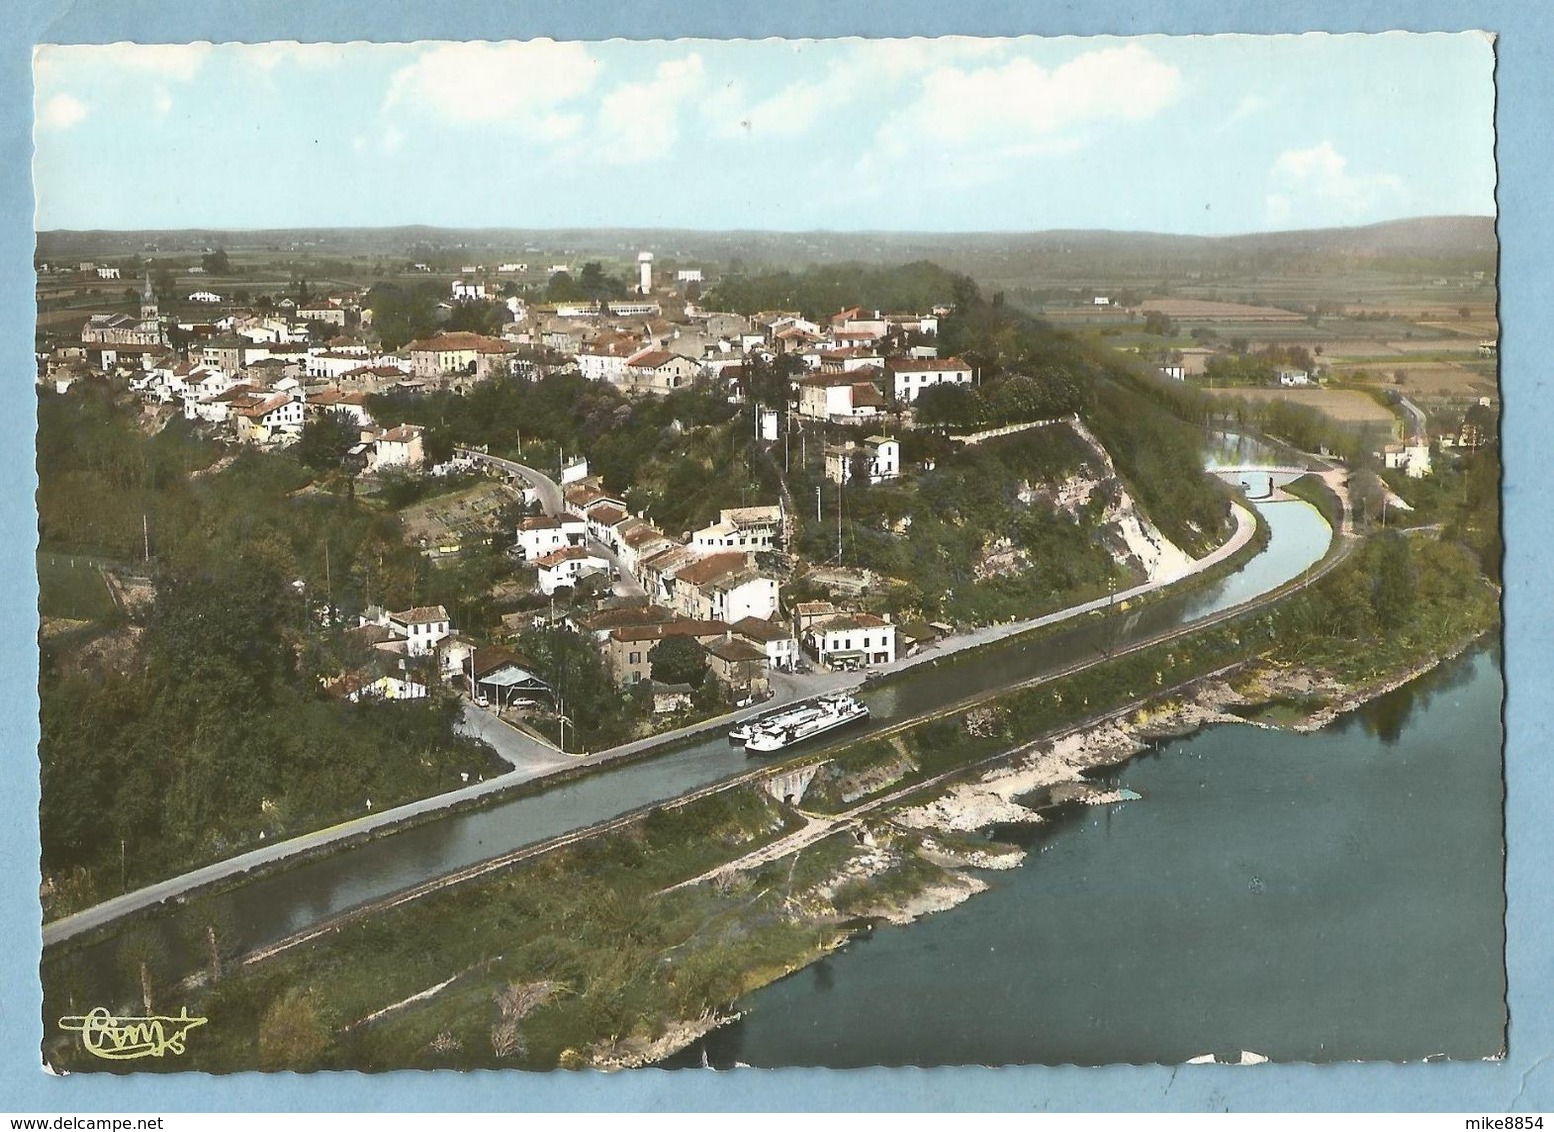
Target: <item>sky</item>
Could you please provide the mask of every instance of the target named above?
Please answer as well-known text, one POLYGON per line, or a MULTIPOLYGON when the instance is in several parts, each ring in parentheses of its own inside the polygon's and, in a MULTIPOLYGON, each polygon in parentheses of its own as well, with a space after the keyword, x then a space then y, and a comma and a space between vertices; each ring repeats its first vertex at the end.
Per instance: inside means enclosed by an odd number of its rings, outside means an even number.
POLYGON ((989 231, 1095 228, 1209 235, 1364 224, 1412 216, 1495 213, 1493 41, 1479 33, 1374 35, 739 41, 110 45, 44 45, 34 51, 36 229, 242 228, 427 224, 454 227, 666 227, 699 229, 989 231))

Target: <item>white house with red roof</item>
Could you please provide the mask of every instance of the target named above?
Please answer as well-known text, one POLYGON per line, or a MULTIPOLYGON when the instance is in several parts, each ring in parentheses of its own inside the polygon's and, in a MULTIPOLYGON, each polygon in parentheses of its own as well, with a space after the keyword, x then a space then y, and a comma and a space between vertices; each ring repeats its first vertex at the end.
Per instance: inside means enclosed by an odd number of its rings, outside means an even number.
POLYGON ((565 512, 555 516, 532 516, 521 519, 517 526, 516 546, 525 561, 533 562, 558 549, 583 546, 587 539, 587 526, 584 519, 572 513, 565 512))
POLYGON ((538 571, 538 586, 541 593, 551 596, 559 586, 574 586, 580 577, 594 573, 608 573, 611 565, 607 559, 580 546, 565 546, 537 558, 534 563, 538 571))
POLYGON ((896 657, 896 626, 876 615, 867 613, 844 613, 812 624, 806 631, 806 642, 819 664, 835 669, 853 669, 892 664, 896 657))
POLYGON ((887 406, 878 388, 871 382, 854 373, 822 372, 799 378, 793 384, 798 394, 798 415, 820 420, 851 420, 876 416, 887 406))
POLYGON ((648 349, 627 358, 625 366, 625 379, 632 390, 641 392, 666 393, 691 383, 699 371, 700 365, 690 358, 666 350, 648 349))
POLYGON ((385 623, 389 630, 406 641, 408 656, 421 656, 431 654, 440 642, 451 634, 451 623, 444 605, 427 607, 414 607, 406 611, 387 613, 385 623))
POLYGON ((896 401, 911 404, 925 388, 941 384, 952 384, 969 387, 973 384, 973 372, 970 366, 959 357, 941 359, 930 358, 893 357, 886 360, 885 367, 891 382, 891 391, 896 401))
POLYGON ((423 427, 416 425, 402 424, 390 429, 364 428, 361 433, 362 444, 358 446, 368 457, 367 470, 374 471, 390 467, 418 468, 424 464, 423 427))

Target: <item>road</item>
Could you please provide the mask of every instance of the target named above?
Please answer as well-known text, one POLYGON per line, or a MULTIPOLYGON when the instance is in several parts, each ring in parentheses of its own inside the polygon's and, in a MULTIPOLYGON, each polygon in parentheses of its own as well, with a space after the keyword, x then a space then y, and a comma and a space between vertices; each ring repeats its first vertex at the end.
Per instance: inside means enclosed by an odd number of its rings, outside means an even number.
MULTIPOLYGON (((779 706, 825 692, 861 687, 865 674, 820 672, 804 676, 773 675, 776 697, 752 707, 605 750, 578 756, 552 751, 472 707, 466 706, 465 727, 488 729, 500 737, 499 753, 514 769, 502 775, 468 784, 452 791, 382 811, 367 813, 323 830, 277 842, 113 898, 43 926, 44 944, 49 945, 111 922, 124 915, 275 862, 483 798, 500 791, 579 767, 598 767, 733 724, 779 706)), ((1181 578, 1161 580, 1038 618, 989 627, 951 639, 875 673, 895 673, 966 649, 1053 624, 1165 587, 1181 578)), ((1237 531, 1225 544, 1194 564, 1193 573, 1206 569, 1234 552, 1250 538, 1255 525, 1249 512, 1237 507, 1237 531)), ((1194 622, 1185 629, 1198 629, 1211 620, 1194 622)), ((1312 570, 1312 581, 1326 570, 1312 570)), ((1347 554, 1347 542, 1339 549, 1347 554)))
MULTIPOLYGON (((555 516, 566 510, 562 488, 554 480, 537 470, 514 461, 473 450, 459 449, 456 454, 468 457, 477 463, 484 463, 524 480, 535 488, 541 506, 546 515, 555 516)), ((617 579, 611 589, 617 596, 644 597, 646 592, 612 549, 590 539, 588 546, 589 550, 610 562, 617 579)))

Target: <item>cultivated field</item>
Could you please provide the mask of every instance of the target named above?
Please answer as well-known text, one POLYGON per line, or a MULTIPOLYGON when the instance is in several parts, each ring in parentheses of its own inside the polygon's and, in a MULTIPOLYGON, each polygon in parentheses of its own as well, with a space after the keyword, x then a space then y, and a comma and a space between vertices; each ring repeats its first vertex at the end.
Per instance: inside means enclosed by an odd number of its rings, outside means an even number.
POLYGON ((1197 321, 1239 320, 1264 322, 1271 321, 1304 321, 1304 314, 1273 307, 1195 299, 1174 298, 1170 299, 1149 299, 1140 304, 1140 310, 1158 312, 1176 320, 1197 321))
POLYGON ((1497 387, 1491 363, 1471 367, 1448 361, 1419 361, 1400 357, 1384 364, 1351 362, 1334 363, 1331 371, 1334 378, 1343 379, 1351 378, 1364 371, 1407 396, 1448 399, 1460 399, 1496 395, 1497 387), (1403 372, 1404 378, 1400 384, 1392 380, 1396 372, 1403 372))
POLYGON ((1355 428, 1377 426, 1389 427, 1397 420, 1393 413, 1366 394, 1353 389, 1233 387, 1228 389, 1206 390, 1216 397, 1261 402, 1277 399, 1310 406, 1337 423, 1355 428))

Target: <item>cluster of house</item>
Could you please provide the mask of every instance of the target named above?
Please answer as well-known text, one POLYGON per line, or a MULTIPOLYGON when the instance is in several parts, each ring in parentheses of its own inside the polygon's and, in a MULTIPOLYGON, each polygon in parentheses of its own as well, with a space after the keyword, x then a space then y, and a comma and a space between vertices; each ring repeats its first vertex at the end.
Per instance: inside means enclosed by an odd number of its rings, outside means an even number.
POLYGON ((821 666, 859 668, 890 664, 898 655, 896 627, 886 619, 840 610, 827 604, 803 607, 797 621, 782 618, 778 579, 758 562, 757 555, 780 548, 787 519, 780 504, 722 509, 717 520, 678 539, 662 531, 592 479, 582 479, 564 488, 565 512, 526 518, 518 524, 515 553, 537 569, 539 591, 549 595, 590 575, 630 577, 643 595, 592 613, 567 613, 566 624, 594 639, 616 684, 627 687, 650 679, 652 650, 665 638, 688 637, 703 647, 711 673, 738 698, 766 695, 770 670, 796 670, 804 654, 821 666))
POLYGON ((960 358, 940 358, 933 343, 944 307, 925 314, 885 314, 853 308, 836 313, 825 327, 794 312, 771 311, 750 316, 701 310, 686 304, 681 320, 628 317, 622 305, 535 308, 529 339, 571 354, 581 375, 635 393, 666 393, 702 377, 724 380, 737 395, 749 364, 788 355, 801 361, 804 375, 794 381, 793 400, 797 412, 817 420, 853 421, 883 414, 893 404, 910 405, 923 390, 937 384, 972 385, 975 372, 960 358))
POLYGON ((367 653, 367 659, 325 684, 330 693, 354 702, 365 698, 388 699, 415 699, 427 697, 431 681, 457 682, 475 701, 504 709, 530 705, 555 706, 555 694, 550 684, 537 674, 535 665, 506 647, 478 645, 456 631, 444 606, 437 605, 392 612, 379 607, 368 607, 348 635, 352 642, 367 653))

